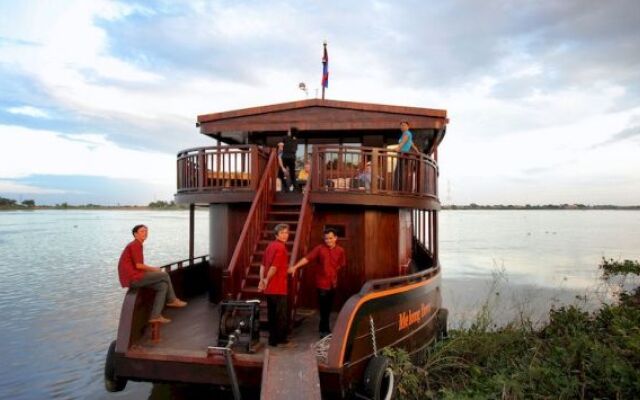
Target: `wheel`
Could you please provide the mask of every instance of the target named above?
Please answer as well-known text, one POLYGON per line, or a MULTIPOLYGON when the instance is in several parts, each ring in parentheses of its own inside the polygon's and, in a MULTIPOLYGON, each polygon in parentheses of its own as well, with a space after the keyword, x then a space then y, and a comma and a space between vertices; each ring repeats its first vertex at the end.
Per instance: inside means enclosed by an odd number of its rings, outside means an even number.
POLYGON ((448 331, 447 327, 448 315, 448 310, 444 308, 438 309, 437 320, 437 340, 440 341, 448 338, 448 331))
POLYGON ((383 356, 374 356, 370 361, 365 371, 363 383, 363 388, 366 396, 373 400, 389 400, 392 398, 395 388, 395 380, 393 371, 390 366, 390 362, 388 358, 383 356))
POLYGON ((115 351, 116 341, 112 341, 109 347, 105 363, 104 373, 104 377, 105 389, 110 392, 118 392, 123 391, 127 383, 127 379, 116 376, 115 371, 115 351))

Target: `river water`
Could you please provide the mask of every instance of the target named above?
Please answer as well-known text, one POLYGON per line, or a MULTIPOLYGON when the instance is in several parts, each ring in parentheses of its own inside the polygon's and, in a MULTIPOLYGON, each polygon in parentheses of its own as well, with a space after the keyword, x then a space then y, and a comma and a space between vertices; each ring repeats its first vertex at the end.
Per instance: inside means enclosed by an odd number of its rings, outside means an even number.
MULTIPOLYGON (((129 231, 134 224, 143 223, 149 226, 150 235, 145 245, 146 262, 159 266, 188 256, 188 211, 66 211, 6 212, 0 214, 0 399, 17 399, 69 398, 106 399, 168 398, 170 393, 190 390, 186 388, 130 382, 123 393, 109 394, 104 391, 102 377, 106 349, 115 336, 124 290, 118 286, 116 264, 121 251, 131 237, 129 231)), ((481 304, 490 304, 497 325, 521 315, 542 320, 550 306, 579 302, 595 304, 602 299, 592 293, 600 293, 597 266, 602 257, 640 259, 640 211, 480 211, 442 211, 440 219, 440 255, 443 268, 444 297, 452 326, 464 326, 474 319, 481 304), (589 301, 579 296, 590 293, 589 301)), ((206 211, 196 211, 196 255, 207 254, 208 216, 206 211)))

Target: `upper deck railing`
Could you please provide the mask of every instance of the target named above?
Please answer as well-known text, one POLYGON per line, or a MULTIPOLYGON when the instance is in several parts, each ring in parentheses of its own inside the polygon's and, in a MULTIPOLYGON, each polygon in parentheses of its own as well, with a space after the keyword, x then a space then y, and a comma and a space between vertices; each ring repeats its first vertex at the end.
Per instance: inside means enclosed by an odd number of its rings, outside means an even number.
MULTIPOLYGON (((380 195, 406 196, 416 198, 430 198, 437 199, 437 164, 429 157, 423 154, 411 153, 402 153, 377 147, 327 145, 314 145, 311 152, 311 193, 356 193, 380 195)), ((196 148, 183 151, 178 154, 177 167, 177 194, 220 193, 256 191, 266 165, 270 149, 255 145, 239 145, 196 148)))
POLYGON ((374 194, 383 194, 437 198, 437 165, 431 158, 423 154, 411 153, 399 153, 395 151, 375 147, 327 146, 315 146, 312 158, 312 190, 319 191, 355 192, 374 194))
POLYGON ((233 190, 256 190, 262 173, 265 168, 269 155, 268 150, 256 145, 240 145, 236 146, 216 146, 188 149, 178 153, 177 162, 177 193, 188 193, 208 191, 233 190))

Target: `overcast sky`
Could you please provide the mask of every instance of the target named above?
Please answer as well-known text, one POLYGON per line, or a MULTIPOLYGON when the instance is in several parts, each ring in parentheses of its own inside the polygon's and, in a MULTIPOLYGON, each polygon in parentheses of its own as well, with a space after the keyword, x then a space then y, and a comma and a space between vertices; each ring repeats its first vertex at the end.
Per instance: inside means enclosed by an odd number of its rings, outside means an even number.
POLYGON ((440 151, 440 191, 442 203, 521 204, 573 203, 640 205, 640 1, 339 1, 191 1, 187 2, 33 1, 0 0, 0 196, 51 203, 145 204, 153 200, 171 200, 175 190, 175 160, 178 150, 213 143, 194 128, 197 114, 304 99, 297 83, 306 82, 312 98, 320 84, 323 39, 329 42, 330 84, 326 97, 331 99, 447 109, 451 121, 440 151))

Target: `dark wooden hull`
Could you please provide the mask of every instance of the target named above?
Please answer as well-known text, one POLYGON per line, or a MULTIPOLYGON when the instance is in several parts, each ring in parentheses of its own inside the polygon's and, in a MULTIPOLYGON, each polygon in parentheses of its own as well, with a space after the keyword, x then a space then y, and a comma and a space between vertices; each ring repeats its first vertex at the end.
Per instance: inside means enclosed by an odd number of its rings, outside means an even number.
POLYGON ((334 329, 334 338, 328 356, 327 365, 321 365, 321 380, 323 391, 333 395, 351 392, 358 389, 368 363, 374 354, 374 339, 372 333, 372 326, 375 333, 375 345, 378 351, 389 346, 406 349, 410 354, 421 351, 433 341, 438 330, 437 315, 442 303, 440 287, 441 281, 440 270, 434 269, 433 271, 414 274, 414 278, 404 277, 396 278, 397 282, 407 278, 407 282, 398 284, 379 290, 365 291, 367 284, 360 293, 351 297, 342 308, 334 329), (336 386, 336 376, 332 375, 339 375, 339 387, 336 386))
MULTIPOLYGON (((351 297, 341 309, 335 324, 332 341, 325 361, 318 364, 323 395, 328 398, 345 397, 359 389, 366 366, 374 353, 371 325, 372 318, 377 350, 390 346, 401 347, 412 353, 424 349, 435 337, 437 330, 436 316, 441 306, 440 279, 439 267, 413 275, 369 282, 363 286, 361 292, 351 297)), ((143 305, 148 303, 145 292, 129 291, 123 305, 115 357, 116 373, 119 377, 138 381, 191 383, 221 385, 230 385, 223 357, 206 355, 206 351, 177 351, 171 349, 149 352, 134 343, 142 332, 140 322, 148 311, 143 305)), ((261 350, 253 354, 234 353, 234 364, 240 385, 246 387, 255 387, 261 385, 265 351, 261 350)), ((201 269, 200 275, 205 273, 202 265, 194 267, 201 269)))

